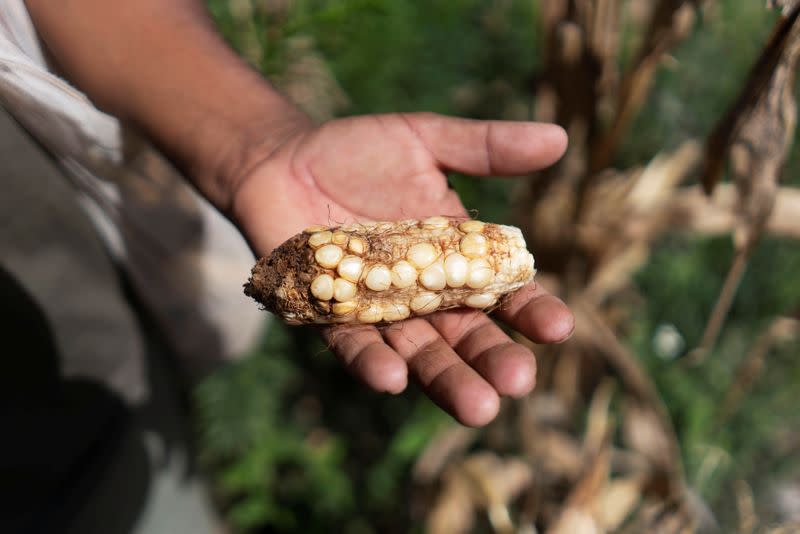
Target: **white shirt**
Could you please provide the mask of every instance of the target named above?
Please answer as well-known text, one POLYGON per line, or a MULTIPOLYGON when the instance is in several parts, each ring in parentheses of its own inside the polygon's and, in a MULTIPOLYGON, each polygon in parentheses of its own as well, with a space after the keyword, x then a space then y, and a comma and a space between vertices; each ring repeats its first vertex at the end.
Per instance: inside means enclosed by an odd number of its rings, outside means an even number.
POLYGON ((265 314, 241 292, 255 258, 234 226, 201 197, 147 142, 125 130, 116 119, 98 110, 82 93, 49 71, 23 0, 1 0, 0 5, 0 103, 50 152, 65 171, 83 205, 118 264, 127 272, 133 286, 174 347, 193 369, 201 372, 218 362, 244 353, 256 342, 264 326, 265 314))

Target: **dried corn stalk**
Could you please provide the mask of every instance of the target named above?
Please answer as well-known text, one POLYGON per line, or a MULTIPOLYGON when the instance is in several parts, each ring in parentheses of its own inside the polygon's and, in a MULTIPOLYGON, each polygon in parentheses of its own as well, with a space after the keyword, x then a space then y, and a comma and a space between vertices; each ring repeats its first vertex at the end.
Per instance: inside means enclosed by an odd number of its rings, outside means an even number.
POLYGON ((379 323, 399 321, 409 317, 425 315, 440 309, 463 307, 487 309, 496 305, 501 297, 532 280, 535 272, 533 257, 527 250, 521 231, 517 228, 471 220, 432 217, 422 221, 412 220, 358 224, 332 228, 313 226, 286 241, 269 256, 259 260, 244 291, 289 324, 379 323))
POLYGON ((794 95, 795 73, 800 52, 800 6, 795 5, 789 14, 778 22, 771 38, 754 68, 745 88, 737 101, 709 138, 705 163, 704 184, 707 192, 711 192, 721 176, 726 155, 730 152, 733 175, 739 195, 739 220, 734 232, 734 242, 736 253, 699 345, 691 354, 690 362, 700 363, 708 351, 713 347, 726 319, 753 250, 762 237, 768 220, 774 208, 784 167, 794 140, 797 118, 797 106, 794 95))

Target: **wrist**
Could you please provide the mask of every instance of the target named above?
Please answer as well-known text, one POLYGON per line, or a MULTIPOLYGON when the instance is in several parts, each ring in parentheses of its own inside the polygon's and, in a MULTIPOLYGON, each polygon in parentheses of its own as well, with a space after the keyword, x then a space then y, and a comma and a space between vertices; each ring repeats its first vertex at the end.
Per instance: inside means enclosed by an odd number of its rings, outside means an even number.
POLYGON ((242 183, 256 167, 290 139, 294 138, 311 127, 311 120, 301 111, 286 101, 279 105, 251 109, 247 117, 237 120, 218 118, 218 126, 207 128, 208 134, 197 139, 187 163, 187 171, 205 195, 226 215, 233 217, 234 198, 242 183))
POLYGON ((278 129, 279 136, 272 135, 261 143, 250 143, 240 159, 229 167, 227 182, 230 187, 230 201, 226 215, 238 227, 257 255, 264 256, 293 234, 313 223, 307 218, 312 218, 318 207, 313 206, 315 197, 313 183, 297 175, 304 175, 304 164, 295 159, 299 147, 308 140, 315 126, 307 120, 300 122, 291 122, 278 129))

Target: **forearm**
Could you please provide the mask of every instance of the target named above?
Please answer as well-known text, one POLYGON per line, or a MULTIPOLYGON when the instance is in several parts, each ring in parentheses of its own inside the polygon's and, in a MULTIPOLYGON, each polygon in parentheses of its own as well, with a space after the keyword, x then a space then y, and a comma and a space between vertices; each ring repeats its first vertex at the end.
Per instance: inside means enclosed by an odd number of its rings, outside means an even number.
POLYGON ((140 128, 175 161, 203 193, 224 212, 229 208, 231 191, 259 150, 267 152, 284 137, 305 124, 306 118, 232 51, 217 33, 201 0, 72 0, 57 2, 50 0, 27 0, 28 7, 39 34, 63 75, 85 92, 99 107, 140 128))

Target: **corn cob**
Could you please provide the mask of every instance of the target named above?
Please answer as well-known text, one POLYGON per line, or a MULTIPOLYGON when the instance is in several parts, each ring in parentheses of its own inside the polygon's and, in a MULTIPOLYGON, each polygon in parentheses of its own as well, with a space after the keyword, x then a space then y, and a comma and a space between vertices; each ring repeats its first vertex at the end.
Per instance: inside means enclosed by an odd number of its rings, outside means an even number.
POLYGON ((255 265, 244 291, 289 324, 389 323, 454 307, 493 308, 502 296, 516 290, 534 278, 534 257, 528 252, 520 229, 472 220, 454 219, 436 216, 421 221, 410 220, 349 225, 332 228, 313 226, 288 240, 255 265))

